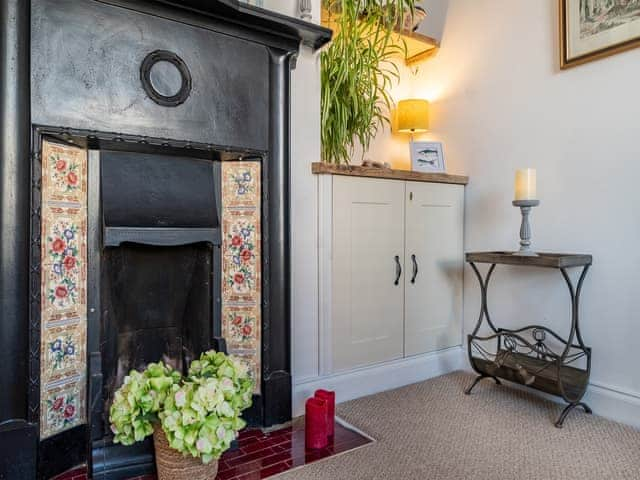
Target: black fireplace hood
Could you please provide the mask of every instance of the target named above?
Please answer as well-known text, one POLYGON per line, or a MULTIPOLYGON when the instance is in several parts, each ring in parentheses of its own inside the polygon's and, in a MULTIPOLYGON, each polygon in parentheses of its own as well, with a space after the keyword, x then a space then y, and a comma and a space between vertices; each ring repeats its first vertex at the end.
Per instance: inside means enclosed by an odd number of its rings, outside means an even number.
POLYGON ((104 150, 100 154, 103 227, 103 242, 106 247, 120 246, 124 242, 160 246, 175 246, 203 242, 219 246, 221 242, 220 221, 220 163, 201 159, 163 155, 104 150))

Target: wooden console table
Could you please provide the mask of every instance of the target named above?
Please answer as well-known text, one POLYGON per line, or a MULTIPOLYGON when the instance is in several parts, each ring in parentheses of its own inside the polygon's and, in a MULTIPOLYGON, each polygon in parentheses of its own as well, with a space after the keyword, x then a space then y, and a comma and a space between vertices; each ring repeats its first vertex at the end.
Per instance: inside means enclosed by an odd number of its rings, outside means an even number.
POLYGON ((579 300, 584 279, 592 263, 592 255, 543 253, 533 256, 521 256, 508 252, 478 252, 466 254, 466 260, 475 272, 481 287, 481 307, 479 319, 472 333, 467 337, 469 359, 472 367, 479 375, 464 393, 469 394, 478 382, 484 378, 491 378, 499 384, 501 378, 561 397, 568 403, 556 422, 556 427, 561 428, 570 411, 579 406, 589 413, 593 412, 582 400, 587 387, 591 368, 591 348, 584 345, 579 326, 579 300), (496 327, 490 317, 487 304, 487 294, 489 282, 496 265, 509 265, 552 268, 560 271, 568 286, 571 300, 571 327, 568 339, 564 339, 549 328, 541 325, 531 325, 513 330, 496 327), (577 267, 582 269, 576 287, 568 274, 568 268, 577 267), (487 336, 478 335, 480 328, 485 318, 491 333, 487 336), (477 267, 479 263, 490 264, 484 280, 477 267))

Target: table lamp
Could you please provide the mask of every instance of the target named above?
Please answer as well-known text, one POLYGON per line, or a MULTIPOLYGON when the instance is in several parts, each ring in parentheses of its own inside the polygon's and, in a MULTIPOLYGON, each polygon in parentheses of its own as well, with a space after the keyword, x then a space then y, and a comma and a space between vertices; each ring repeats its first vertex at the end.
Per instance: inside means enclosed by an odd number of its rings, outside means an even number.
POLYGON ((406 99, 398 102, 397 107, 397 131, 403 133, 411 133, 411 142, 413 142, 413 134, 428 131, 429 125, 429 101, 422 99, 406 99))

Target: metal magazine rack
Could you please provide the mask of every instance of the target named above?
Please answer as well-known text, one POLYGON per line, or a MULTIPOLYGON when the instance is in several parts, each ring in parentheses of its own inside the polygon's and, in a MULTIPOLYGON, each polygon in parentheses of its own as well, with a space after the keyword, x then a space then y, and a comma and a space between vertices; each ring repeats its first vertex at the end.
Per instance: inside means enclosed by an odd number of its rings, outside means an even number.
POLYGON ((592 263, 592 255, 542 253, 535 256, 521 256, 508 252, 467 253, 466 258, 477 276, 481 291, 481 307, 479 319, 473 331, 467 338, 469 361, 478 376, 464 393, 469 394, 479 381, 485 378, 491 378, 499 385, 502 378, 563 398, 568 404, 555 423, 556 427, 561 428, 567 415, 575 408, 581 406, 588 414, 593 412, 582 400, 588 384, 591 368, 591 348, 585 345, 579 328, 579 300, 585 277, 592 263), (559 270, 568 286, 571 302, 571 327, 567 340, 544 325, 531 325, 516 329, 498 328, 492 321, 488 310, 487 295, 490 279, 497 265, 551 268, 559 270), (582 268, 575 286, 568 272, 569 268, 582 268), (489 268, 484 278, 475 264, 490 264, 489 268), (489 334, 484 336, 478 333, 485 319, 489 328, 489 334))

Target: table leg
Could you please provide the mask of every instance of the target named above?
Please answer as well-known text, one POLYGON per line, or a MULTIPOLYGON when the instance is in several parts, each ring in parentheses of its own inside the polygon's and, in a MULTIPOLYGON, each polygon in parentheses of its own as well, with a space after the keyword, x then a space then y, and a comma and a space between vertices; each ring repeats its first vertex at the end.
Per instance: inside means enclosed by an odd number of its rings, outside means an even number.
POLYGON ((560 270, 567 284, 570 294, 572 306, 572 322, 570 335, 568 344, 572 344, 573 336, 575 333, 580 346, 584 348, 584 344, 580 330, 579 323, 579 304, 581 291, 584 280, 591 265, 587 265, 583 268, 576 287, 574 288, 573 283, 566 269, 562 267, 560 270))
MULTIPOLYGON (((579 306, 580 296, 584 280, 589 269, 590 265, 585 265, 582 270, 575 288, 566 268, 561 268, 560 270, 569 290, 571 301, 571 326, 569 335, 566 346, 560 357, 558 367, 558 377, 557 382, 562 397, 571 405, 579 405, 579 402, 586 390, 586 381, 583 389, 580 393, 569 395, 565 389, 560 370, 566 365, 567 358, 573 347, 574 349, 574 337, 577 341, 578 346, 583 351, 586 356, 587 361, 586 372, 588 380, 590 375, 591 365, 591 355, 589 350, 584 344, 581 334, 579 324, 579 306)), ((559 419, 555 426, 561 425, 571 408, 567 407, 566 411, 559 419)))
POLYGON ((495 382, 498 385, 502 385, 501 381, 496 377, 485 374, 479 374, 475 379, 471 386, 470 386, 463 392, 467 395, 470 395, 473 389, 479 382, 485 378, 492 378, 495 382))
POLYGON ((491 321, 488 309, 487 299, 488 287, 491 276, 497 264, 491 264, 489 269, 485 278, 483 279, 477 267, 473 262, 469 262, 476 275, 480 285, 481 293, 481 308, 478 321, 471 335, 476 336, 481 326, 483 319, 486 317, 488 323, 491 329, 497 334, 498 331, 491 321))
POLYGON ((565 420, 568 415, 574 408, 578 407, 582 407, 587 414, 592 414, 592 410, 586 403, 582 402, 574 402, 567 405, 555 423, 556 428, 562 428, 565 420))

